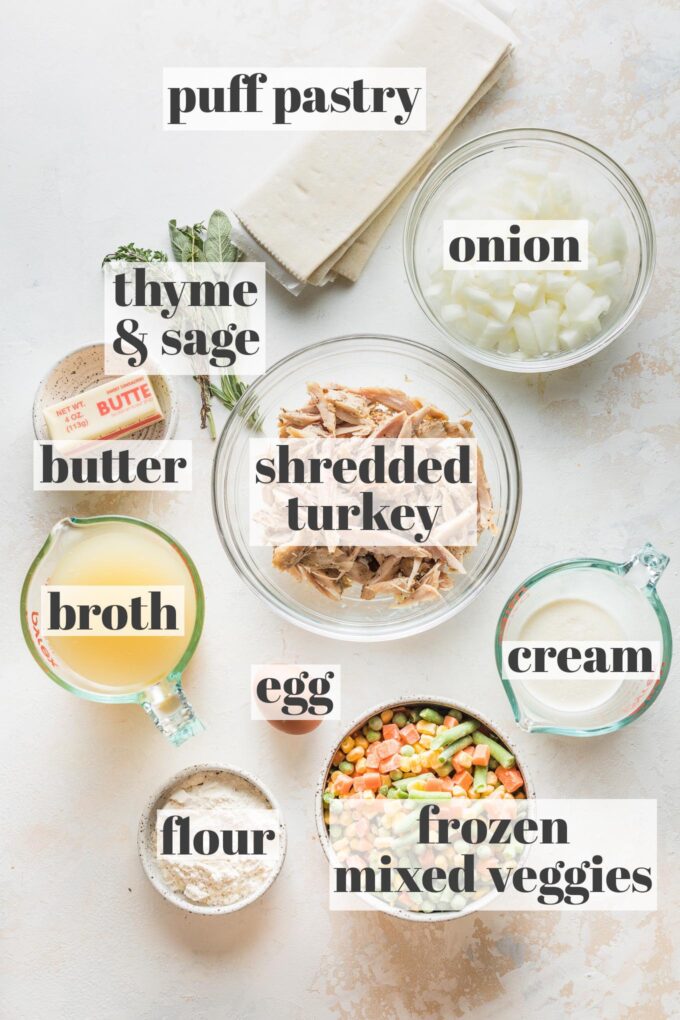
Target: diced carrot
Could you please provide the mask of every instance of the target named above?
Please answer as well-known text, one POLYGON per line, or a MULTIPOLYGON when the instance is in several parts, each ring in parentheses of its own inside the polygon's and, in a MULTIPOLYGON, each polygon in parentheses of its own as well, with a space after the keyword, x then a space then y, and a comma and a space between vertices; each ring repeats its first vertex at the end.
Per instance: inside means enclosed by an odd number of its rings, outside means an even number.
POLYGON ((449 787, 443 778, 429 778, 424 781, 423 788, 426 791, 444 791, 450 788, 449 787))
POLYGON ((471 768, 472 763, 472 753, 471 755, 472 748, 468 747, 463 749, 453 756, 452 763, 458 771, 471 768))
POLYGON ((380 773, 385 774, 399 769, 400 756, 399 754, 395 754, 390 757, 382 760, 380 763, 379 769, 380 773))
POLYGON ((370 790, 377 791, 382 784, 382 780, 380 774, 375 772, 353 777, 353 782, 354 790, 361 793, 365 790, 370 790))
POLYGON ((496 775, 507 791, 511 793, 523 786, 524 782, 521 774, 518 769, 514 768, 506 769, 499 766, 496 769, 496 775))
POLYGON ((413 723, 409 723, 401 729, 400 733, 404 743, 412 745, 416 744, 419 740, 420 734, 413 723))
POLYGON ((382 731, 383 738, 386 740, 395 740, 399 741, 399 727, 393 723, 388 723, 383 726, 382 731))
POLYGON ((490 747, 486 744, 480 744, 476 745, 472 754, 472 764, 474 765, 487 766, 490 759, 490 747))
POLYGON ((392 756, 400 751, 401 744, 399 740, 389 739, 391 740, 385 740, 377 745, 377 754, 380 759, 384 759, 392 756))
POLYGON ((353 784, 352 777, 340 773, 333 781, 333 788, 335 793, 340 796, 345 796, 351 791, 353 784))
POLYGON ((377 770, 379 766, 380 760, 378 753, 374 745, 371 745, 366 754, 366 760, 368 768, 371 769, 377 770))
POLYGON ((458 786, 467 791, 472 784, 473 778, 470 772, 462 770, 453 776, 453 785, 458 786))
POLYGON ((447 728, 452 728, 458 725, 458 721, 455 717, 447 715, 445 716, 443 725, 447 728))

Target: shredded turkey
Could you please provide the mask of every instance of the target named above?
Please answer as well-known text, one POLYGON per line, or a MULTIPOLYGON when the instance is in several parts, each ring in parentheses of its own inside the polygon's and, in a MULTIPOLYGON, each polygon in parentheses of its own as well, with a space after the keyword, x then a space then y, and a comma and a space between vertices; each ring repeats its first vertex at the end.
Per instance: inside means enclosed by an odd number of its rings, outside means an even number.
MULTIPOLYGON (((363 601, 387 596, 401 606, 438 598, 453 586, 453 574, 465 573, 463 562, 473 547, 436 546, 375 548, 363 547, 326 547, 285 545, 275 547, 273 554, 273 566, 310 585, 327 597, 338 601, 353 584, 360 586, 363 601)), ((309 401, 304 407, 293 410, 282 409, 279 416, 279 435, 283 438, 368 436, 372 437, 411 438, 447 437, 473 438, 472 421, 468 418, 450 420, 444 412, 397 389, 378 387, 350 388, 333 383, 326 386, 313 382, 308 384, 309 401)), ((484 468, 482 453, 477 451, 477 534, 495 530, 492 498, 484 468)))

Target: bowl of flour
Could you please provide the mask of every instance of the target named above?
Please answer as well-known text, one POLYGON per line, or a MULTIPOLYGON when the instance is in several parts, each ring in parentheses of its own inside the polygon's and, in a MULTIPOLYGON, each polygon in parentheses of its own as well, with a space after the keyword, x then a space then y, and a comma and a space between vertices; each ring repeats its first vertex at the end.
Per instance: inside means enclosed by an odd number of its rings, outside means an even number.
POLYGON ((279 806, 271 792, 256 778, 243 770, 227 765, 204 764, 191 766, 177 773, 151 797, 141 817, 138 834, 138 850, 145 873, 156 890, 170 903, 188 912, 213 915, 232 913, 258 900, 273 883, 280 872, 286 852, 286 831, 279 806), (173 852, 159 854, 161 845, 173 852), (163 819, 171 819, 163 828, 163 819))

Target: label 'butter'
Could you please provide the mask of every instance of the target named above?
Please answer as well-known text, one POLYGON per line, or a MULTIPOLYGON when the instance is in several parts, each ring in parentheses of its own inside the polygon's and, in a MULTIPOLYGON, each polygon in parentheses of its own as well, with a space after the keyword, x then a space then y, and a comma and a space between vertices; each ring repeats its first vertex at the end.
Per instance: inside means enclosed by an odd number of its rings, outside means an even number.
POLYGON ((139 372, 111 380, 91 389, 48 407, 44 413, 49 434, 52 439, 63 439, 79 437, 86 439, 109 439, 118 438, 162 420, 164 416, 147 373, 139 372))

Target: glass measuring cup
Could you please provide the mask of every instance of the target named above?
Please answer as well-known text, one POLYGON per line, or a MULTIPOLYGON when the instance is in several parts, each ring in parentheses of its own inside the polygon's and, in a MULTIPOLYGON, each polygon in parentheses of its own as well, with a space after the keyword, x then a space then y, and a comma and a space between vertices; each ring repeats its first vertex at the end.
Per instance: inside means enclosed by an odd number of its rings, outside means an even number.
MULTIPOLYGON (((52 529, 45 543, 31 565, 23 585, 20 606, 22 630, 28 647, 36 661, 52 680, 75 695, 90 700, 107 703, 139 703, 163 734, 177 746, 204 728, 184 694, 181 684, 182 675, 194 652, 202 631, 204 619, 204 596, 202 584, 194 563, 183 548, 167 533, 144 521, 129 517, 111 515, 85 518, 70 517, 60 520, 52 529), (65 562, 64 558, 87 538, 96 535, 105 539, 107 534, 100 529, 146 529, 132 534, 138 542, 154 535, 152 542, 165 542, 179 558, 178 569, 190 580, 193 605, 193 626, 187 643, 166 675, 142 685, 140 680, 125 684, 99 682, 81 674, 65 661, 65 657, 55 646, 66 639, 60 637, 53 641, 41 631, 41 589, 43 585, 64 582, 54 580, 55 572, 65 562)), ((110 642, 124 639, 112 637, 99 638, 87 637, 79 640, 110 642)), ((153 640, 140 635, 127 639, 133 642, 153 640)), ((151 583, 140 578, 125 583, 151 583)), ((162 553, 167 555, 167 549, 161 546, 162 553)), ((136 572, 140 569, 138 560, 135 565, 136 572)))
POLYGON ((594 736, 617 730, 629 724, 645 712, 657 698, 667 678, 672 656, 672 637, 668 617, 656 591, 658 581, 670 559, 648 543, 627 561, 620 563, 591 558, 568 560, 552 564, 528 578, 513 592, 503 608, 496 629, 495 654, 498 671, 518 724, 523 730, 573 736, 594 736), (581 711, 563 711, 540 700, 521 681, 511 680, 504 673, 502 641, 518 640, 525 622, 550 599, 579 598, 615 606, 626 641, 659 641, 661 645, 661 664, 658 679, 641 678, 625 681, 604 703, 581 711))

